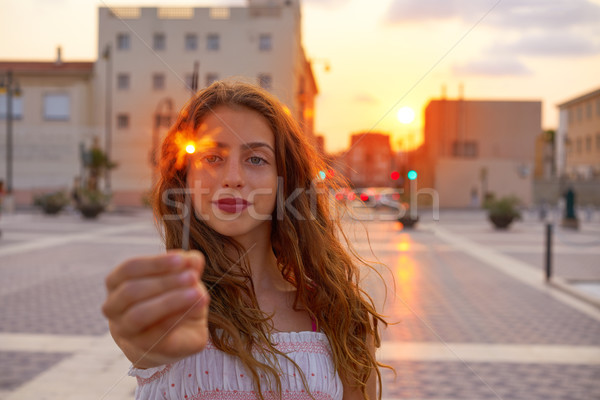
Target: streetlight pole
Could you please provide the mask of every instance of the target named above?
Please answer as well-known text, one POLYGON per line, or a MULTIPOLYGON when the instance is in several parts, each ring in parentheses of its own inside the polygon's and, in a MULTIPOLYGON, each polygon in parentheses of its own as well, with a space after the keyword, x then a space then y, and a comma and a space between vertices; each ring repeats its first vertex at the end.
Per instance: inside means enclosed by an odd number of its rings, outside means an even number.
POLYGON ((1 87, 6 90, 6 189, 5 202, 7 212, 11 212, 14 210, 13 187, 13 96, 20 96, 20 90, 17 83, 13 81, 13 75, 11 70, 6 72, 5 80, 0 86, 1 87))
MULTIPOLYGON (((112 161, 111 149, 112 147, 112 57, 110 44, 107 44, 102 57, 106 60, 106 78, 105 101, 105 130, 106 128, 105 137, 105 153, 108 161, 112 161)), ((111 181, 110 168, 105 168, 105 188, 109 193, 111 190, 111 181)))

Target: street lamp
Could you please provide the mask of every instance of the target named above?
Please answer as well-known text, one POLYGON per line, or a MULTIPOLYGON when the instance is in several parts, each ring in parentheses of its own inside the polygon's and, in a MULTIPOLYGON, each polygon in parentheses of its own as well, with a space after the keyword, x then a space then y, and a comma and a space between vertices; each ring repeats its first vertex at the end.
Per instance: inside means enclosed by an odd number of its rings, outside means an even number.
POLYGON ((152 184, 155 184, 157 180, 158 154, 159 140, 159 131, 161 127, 170 127, 173 115, 173 101, 169 96, 159 101, 156 108, 154 115, 153 114, 154 119, 152 141, 152 146, 150 154, 150 159, 152 167, 152 184), (166 107, 166 112, 162 111, 166 107))
MULTIPOLYGON (((106 78, 105 101, 105 153, 108 160, 112 159, 111 151, 112 145, 112 63, 111 48, 110 44, 107 44, 103 53, 103 58, 106 62, 106 78)), ((111 183, 110 168, 106 168, 105 173, 105 186, 107 191, 111 192, 111 183)))
POLYGON ((14 208, 13 195, 13 112, 13 96, 18 98, 21 94, 21 91, 18 82, 14 81, 12 71, 8 70, 6 74, 0 78, 0 93, 6 93, 6 197, 5 195, 7 212, 12 212, 14 208))

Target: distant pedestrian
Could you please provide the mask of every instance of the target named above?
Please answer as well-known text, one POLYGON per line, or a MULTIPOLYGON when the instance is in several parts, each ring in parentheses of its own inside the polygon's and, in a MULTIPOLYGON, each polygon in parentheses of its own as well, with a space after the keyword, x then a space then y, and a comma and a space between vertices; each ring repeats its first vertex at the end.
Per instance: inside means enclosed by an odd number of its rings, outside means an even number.
POLYGON ((471 189, 471 193, 470 197, 471 197, 470 203, 472 208, 479 208, 480 206, 479 196, 477 188, 476 189, 475 187, 471 189))
POLYGON ((71 192, 71 199, 75 207, 77 207, 80 205, 81 197, 81 178, 78 176, 74 178, 73 185, 71 192))
POLYGON ((106 279, 108 295, 103 308, 113 337, 134 367, 129 374, 138 377, 137 399, 187 398, 202 399, 375 399, 377 382, 381 385, 380 365, 374 354, 380 343, 379 323, 386 323, 359 286, 359 260, 352 257, 337 237, 341 223, 328 204, 328 192, 323 186, 333 180, 319 179, 319 172, 328 170, 281 102, 260 88, 246 84, 218 82, 199 92, 185 107, 163 143, 160 164, 161 176, 154 193, 155 214, 163 229, 168 254, 130 259, 116 268, 106 279), (177 217, 190 188, 193 211, 189 236, 192 252, 181 251, 185 223, 177 217), (197 148, 192 156, 181 150, 191 139, 197 148))
MULTIPOLYGON (((2 211, 2 207, 4 195, 4 184, 3 180, 0 180, 0 217, 1 219, 2 211)), ((0 238, 2 235, 2 230, 0 230, 0 238)))

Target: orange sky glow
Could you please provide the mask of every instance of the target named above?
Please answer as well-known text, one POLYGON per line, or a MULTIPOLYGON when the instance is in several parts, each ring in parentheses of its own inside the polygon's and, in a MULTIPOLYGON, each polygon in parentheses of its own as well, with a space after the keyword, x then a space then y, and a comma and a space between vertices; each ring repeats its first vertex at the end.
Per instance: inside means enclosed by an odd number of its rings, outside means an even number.
MULTIPOLYGON (((600 18, 600 0, 555 0, 551 2, 536 0, 303 0, 303 39, 306 53, 314 62, 314 71, 320 91, 315 110, 316 131, 325 136, 327 151, 340 151, 348 147, 351 133, 370 131, 390 133, 395 150, 412 148, 422 141, 422 113, 429 99, 440 97, 444 86, 447 98, 458 98, 461 85, 465 99, 543 100, 543 129, 553 129, 559 124, 556 104, 600 87, 600 29, 596 23, 600 18), (415 109, 416 117, 412 123, 403 124, 398 121, 397 112, 402 106, 415 109)), ((75 0, 3 0, 0 16, 0 59, 50 60, 54 58, 56 46, 62 45, 64 60, 93 60, 97 52, 97 7, 132 5, 156 6, 156 2, 133 0, 121 1, 75 0)), ((158 3, 171 6, 244 5, 242 0, 180 1, 158 3)))

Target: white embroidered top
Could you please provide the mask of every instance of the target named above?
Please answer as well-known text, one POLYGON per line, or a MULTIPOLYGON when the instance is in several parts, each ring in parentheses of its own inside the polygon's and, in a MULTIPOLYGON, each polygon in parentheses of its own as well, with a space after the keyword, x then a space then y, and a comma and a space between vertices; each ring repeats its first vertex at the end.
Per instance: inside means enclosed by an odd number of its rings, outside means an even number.
MULTIPOLYGON (((129 375, 136 377, 138 382, 135 398, 147 400, 162 399, 254 400, 259 398, 253 384, 253 380, 240 360, 215 348, 210 341, 203 351, 181 360, 175 363, 148 369, 131 368, 129 375)), ((325 333, 305 331, 303 332, 282 332, 271 334, 276 348, 284 353, 298 365, 305 375, 309 389, 315 400, 342 400, 343 391, 342 384, 333 364, 331 348, 325 333)), ((282 399, 287 400, 311 400, 310 395, 306 391, 299 373, 290 361, 281 356, 276 356, 281 368, 280 377, 282 385, 282 399)), ((276 392, 267 391, 262 393, 265 400, 279 398, 276 392)), ((266 387, 266 380, 261 375, 261 387, 266 387)))

